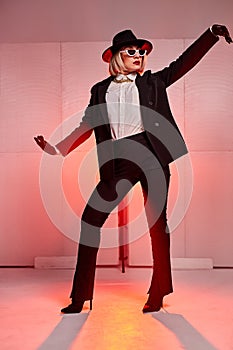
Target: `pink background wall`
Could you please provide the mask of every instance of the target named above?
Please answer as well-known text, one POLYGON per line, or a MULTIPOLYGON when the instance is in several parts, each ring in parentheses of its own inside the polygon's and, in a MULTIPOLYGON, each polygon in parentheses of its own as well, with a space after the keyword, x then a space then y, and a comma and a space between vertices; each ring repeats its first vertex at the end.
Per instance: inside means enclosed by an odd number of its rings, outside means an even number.
MULTIPOLYGON (((101 60, 100 54, 110 43, 112 36, 119 30, 130 28, 139 36, 153 40, 155 48, 149 59, 148 68, 158 70, 177 57, 189 43, 213 23, 225 23, 233 35, 233 1, 199 1, 192 2, 150 1, 142 2, 147 10, 143 12, 133 1, 119 1, 115 11, 113 2, 101 0, 91 4, 64 0, 48 1, 0 0, 0 155, 1 161, 0 184, 1 191, 0 210, 0 265, 32 265, 35 256, 76 255, 76 243, 64 235, 52 222, 43 205, 39 181, 42 154, 32 140, 40 132, 48 139, 65 120, 69 122, 57 131, 53 138, 58 140, 66 134, 72 126, 69 117, 77 113, 76 122, 79 118, 89 99, 89 91, 93 83, 107 76, 107 67, 101 60)), ((194 176, 194 186, 190 206, 184 219, 172 234, 172 257, 211 257, 216 266, 232 266, 233 187, 232 183, 233 161, 232 115, 233 105, 233 47, 221 40, 191 72, 168 89, 173 112, 189 146, 194 176)), ((93 146, 93 138, 64 161, 63 174, 65 193, 70 206, 75 213, 80 213, 85 202, 78 192, 77 179, 80 161, 86 157, 93 146)), ((71 219, 66 212, 55 186, 52 159, 45 164, 48 168, 48 191, 54 199, 58 218, 62 218, 62 226, 70 227, 74 238, 79 232, 75 214, 71 219)), ((148 236, 143 236, 130 246, 130 264, 150 264, 149 243, 148 236)), ((102 244, 113 246, 117 241, 113 227, 116 222, 116 212, 106 226, 102 244)), ((102 249, 99 261, 105 263, 115 263, 117 259, 117 249, 102 249)), ((176 167, 172 164, 172 184, 169 208, 171 213, 177 193, 177 180, 176 167)), ((90 192, 96 180, 96 173, 92 168, 87 177, 83 197, 90 192)), ((184 190, 191 186, 184 162, 180 167, 184 175, 184 190)), ((130 215, 140 209, 141 197, 136 193, 138 199, 130 208, 130 215)), ((185 203, 189 191, 183 190, 181 203, 185 203)), ((93 164, 96 170, 96 161, 94 156, 93 164)))

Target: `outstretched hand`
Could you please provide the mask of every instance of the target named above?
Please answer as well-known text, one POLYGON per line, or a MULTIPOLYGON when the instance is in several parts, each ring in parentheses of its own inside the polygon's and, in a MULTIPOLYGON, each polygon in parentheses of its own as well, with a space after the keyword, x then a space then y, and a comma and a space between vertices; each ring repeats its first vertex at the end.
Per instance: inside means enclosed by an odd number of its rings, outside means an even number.
POLYGON ((40 136, 34 137, 35 142, 39 145, 39 147, 47 153, 51 155, 56 155, 57 153, 57 152, 54 146, 53 146, 46 141, 42 135, 38 135, 40 136))
POLYGON ((231 43, 233 42, 231 37, 230 36, 229 32, 226 26, 222 25, 214 24, 212 27, 212 31, 214 35, 219 36, 223 36, 225 38, 226 42, 230 44, 231 43))

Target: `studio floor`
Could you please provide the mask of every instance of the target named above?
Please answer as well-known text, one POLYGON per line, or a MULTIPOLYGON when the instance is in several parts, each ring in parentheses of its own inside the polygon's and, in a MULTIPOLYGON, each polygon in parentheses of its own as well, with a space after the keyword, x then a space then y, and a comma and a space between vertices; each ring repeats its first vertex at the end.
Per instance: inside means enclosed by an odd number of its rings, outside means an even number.
POLYGON ((117 268, 98 268, 97 272, 93 310, 89 311, 87 302, 81 314, 65 315, 60 314, 60 308, 69 303, 69 293, 73 274, 73 270, 38 270, 30 268, 0 268, 0 350, 72 350, 76 349, 85 350, 145 350, 149 349, 166 350, 184 349, 189 350, 233 350, 233 269, 193 270, 173 270, 174 293, 164 298, 164 307, 160 311, 149 314, 143 314, 141 310, 146 300, 146 294, 151 274, 151 268, 128 268, 124 274, 117 268))

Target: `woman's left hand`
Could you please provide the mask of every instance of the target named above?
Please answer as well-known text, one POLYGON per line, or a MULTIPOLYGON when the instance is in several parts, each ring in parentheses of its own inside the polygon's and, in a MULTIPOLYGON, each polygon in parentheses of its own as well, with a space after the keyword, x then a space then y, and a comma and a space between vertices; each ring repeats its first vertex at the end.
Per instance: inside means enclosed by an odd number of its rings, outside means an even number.
POLYGON ((212 26, 212 31, 214 35, 219 36, 223 36, 225 39, 229 44, 233 42, 231 37, 230 36, 229 32, 226 26, 225 25, 221 25, 215 24, 212 26))

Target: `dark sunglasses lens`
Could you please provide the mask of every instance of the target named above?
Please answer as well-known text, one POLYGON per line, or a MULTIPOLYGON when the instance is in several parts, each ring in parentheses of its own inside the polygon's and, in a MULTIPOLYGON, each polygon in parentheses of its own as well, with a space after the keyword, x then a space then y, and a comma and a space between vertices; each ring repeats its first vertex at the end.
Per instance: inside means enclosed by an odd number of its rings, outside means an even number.
POLYGON ((128 55, 130 56, 134 56, 136 52, 136 50, 130 49, 128 50, 127 51, 128 55))
POLYGON ((146 50, 140 49, 139 51, 139 55, 142 56, 144 56, 146 54, 146 50))

